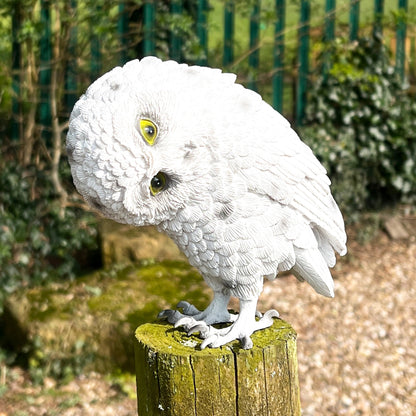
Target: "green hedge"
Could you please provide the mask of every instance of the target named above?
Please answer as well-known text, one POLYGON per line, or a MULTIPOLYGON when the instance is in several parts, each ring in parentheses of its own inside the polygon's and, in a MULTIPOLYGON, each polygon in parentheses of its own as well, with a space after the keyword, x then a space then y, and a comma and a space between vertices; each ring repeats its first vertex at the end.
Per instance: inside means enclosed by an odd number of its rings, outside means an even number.
POLYGON ((52 184, 47 171, 41 171, 33 167, 24 168, 14 162, 0 160, 0 312, 4 296, 22 286, 37 284, 52 278, 71 278, 81 271, 83 255, 97 249, 97 240, 94 215, 83 211, 79 208, 66 208, 63 215, 58 198, 54 193, 52 184))
POLYGON ((353 43, 338 39, 327 47, 320 57, 321 65, 310 90, 307 111, 307 125, 302 130, 302 135, 325 166, 333 182, 333 192, 344 213, 352 219, 356 219, 360 212, 377 209, 400 203, 415 203, 416 196, 416 99, 395 73, 389 53, 381 38, 375 35, 369 38, 362 38, 353 43))

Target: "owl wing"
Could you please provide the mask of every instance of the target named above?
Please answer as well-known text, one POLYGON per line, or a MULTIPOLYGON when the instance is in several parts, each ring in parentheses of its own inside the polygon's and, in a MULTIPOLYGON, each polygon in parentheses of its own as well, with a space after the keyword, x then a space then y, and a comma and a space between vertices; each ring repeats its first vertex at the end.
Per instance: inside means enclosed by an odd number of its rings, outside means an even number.
POLYGON ((262 118, 266 117, 267 122, 256 122, 267 126, 256 139, 241 143, 236 151, 237 155, 231 162, 231 169, 243 176, 248 191, 259 195, 266 196, 277 204, 274 234, 289 243, 294 253, 295 263, 290 264, 294 273, 299 279, 308 281, 317 292, 327 296, 333 296, 333 282, 328 267, 335 266, 335 251, 343 255, 346 251, 346 237, 342 215, 330 192, 330 182, 325 169, 313 154, 310 148, 302 142, 287 120, 264 103, 262 118), (262 139, 262 146, 254 145, 262 139))

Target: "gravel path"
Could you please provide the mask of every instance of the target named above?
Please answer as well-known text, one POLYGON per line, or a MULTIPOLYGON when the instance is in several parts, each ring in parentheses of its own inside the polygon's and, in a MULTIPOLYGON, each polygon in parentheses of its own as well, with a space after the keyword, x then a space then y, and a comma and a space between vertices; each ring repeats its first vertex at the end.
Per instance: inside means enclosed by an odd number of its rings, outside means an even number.
POLYGON ((336 295, 334 299, 326 299, 316 294, 307 285, 298 283, 291 277, 286 278, 287 286, 275 281, 267 285, 262 298, 262 307, 278 309, 284 319, 289 320, 298 333, 298 357, 302 407, 304 416, 321 415, 394 415, 407 416, 416 415, 416 238, 406 242, 392 242, 382 233, 364 248, 353 242, 349 243, 349 255, 338 264, 334 273, 336 281, 336 295))
MULTIPOLYGON (((391 242, 382 232, 371 243, 361 246, 352 240, 349 244, 349 254, 339 262, 333 274, 336 280, 336 297, 331 300, 318 295, 306 284, 299 283, 291 275, 267 284, 259 302, 259 309, 277 308, 284 319, 290 322, 298 333, 298 355, 303 416, 361 415, 416 416, 416 350, 414 344, 416 340, 416 238, 401 242, 391 242)), ((0 382, 0 416, 52 416, 56 415, 71 416, 97 415, 134 416, 136 407, 134 401, 103 376, 92 374, 73 381, 67 386, 57 387, 51 379, 44 388, 32 386, 23 372, 18 369, 10 369, 0 382)), ((134 389, 134 381, 130 387, 134 389)))

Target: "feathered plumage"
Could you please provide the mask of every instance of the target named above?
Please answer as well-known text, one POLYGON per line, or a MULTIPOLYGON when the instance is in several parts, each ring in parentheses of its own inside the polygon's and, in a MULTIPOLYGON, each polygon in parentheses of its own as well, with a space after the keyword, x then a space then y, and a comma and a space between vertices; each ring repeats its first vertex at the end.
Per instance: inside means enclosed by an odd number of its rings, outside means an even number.
POLYGON ((335 266, 335 252, 346 254, 346 237, 342 216, 330 192, 330 182, 323 167, 282 116, 261 99, 259 95, 235 83, 236 76, 213 69, 161 61, 157 58, 147 57, 113 69, 91 85, 75 106, 71 115, 67 143, 67 149, 75 185, 87 201, 106 216, 120 222, 138 226, 153 224, 172 238, 214 291, 214 300, 206 310, 201 312, 186 302, 179 303, 184 312, 164 311, 161 315, 173 323, 182 325, 191 332, 199 331, 204 340, 202 346, 218 346, 237 338, 241 339, 244 347, 251 347, 250 335, 253 331, 270 325, 276 312, 268 312, 261 320, 255 321, 256 303, 263 286, 263 276, 273 280, 279 272, 292 269, 297 278, 307 281, 319 294, 330 297, 334 296, 333 281, 328 268, 335 266), (229 315, 227 306, 230 295, 240 298, 240 315, 229 315), (231 327, 217 331, 210 324, 233 320, 231 327))

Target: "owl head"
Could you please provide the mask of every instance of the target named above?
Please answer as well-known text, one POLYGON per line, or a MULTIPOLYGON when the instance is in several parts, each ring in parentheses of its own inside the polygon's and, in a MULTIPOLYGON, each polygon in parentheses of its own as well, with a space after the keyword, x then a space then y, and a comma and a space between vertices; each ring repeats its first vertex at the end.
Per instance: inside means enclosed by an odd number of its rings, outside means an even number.
POLYGON ((263 100, 258 95, 235 83, 235 75, 222 73, 217 69, 193 67, 171 61, 163 62, 155 57, 148 57, 141 60, 134 60, 121 67, 116 67, 93 83, 75 105, 70 118, 66 145, 75 186, 89 204, 107 216, 119 222, 137 225, 156 224, 173 218, 179 209, 198 203, 207 195, 220 188, 230 186, 224 161, 231 155, 240 135, 247 134, 246 114, 263 100))

